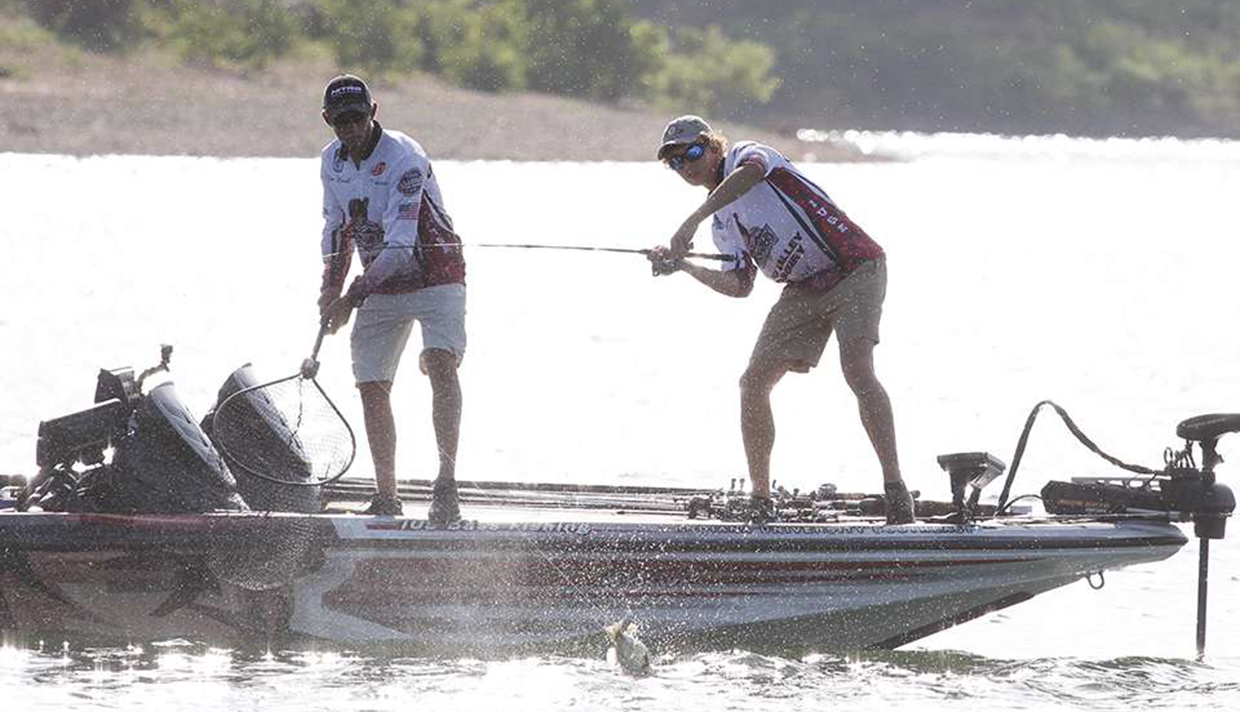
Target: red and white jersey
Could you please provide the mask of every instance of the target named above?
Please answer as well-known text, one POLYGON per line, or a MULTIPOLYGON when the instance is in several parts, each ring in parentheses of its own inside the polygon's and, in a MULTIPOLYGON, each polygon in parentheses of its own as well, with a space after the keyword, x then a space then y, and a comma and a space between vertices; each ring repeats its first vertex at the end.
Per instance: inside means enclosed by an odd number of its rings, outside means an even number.
POLYGON ((750 141, 741 141, 729 150, 724 161, 724 176, 744 165, 759 165, 766 179, 712 215, 712 233, 715 244, 721 252, 737 256, 730 269, 744 268, 750 261, 775 282, 792 283, 814 277, 815 284, 828 289, 862 263, 884 256, 882 248, 844 214, 824 192, 775 149, 750 141))
POLYGON ((434 285, 464 282, 465 266, 459 237, 454 232, 430 162, 422 146, 402 132, 383 130, 375 123, 379 137, 369 156, 356 167, 338 139, 331 143, 322 151, 321 176, 324 192, 322 246, 324 261, 323 290, 339 295, 350 266, 352 250, 356 248, 365 271, 349 288, 349 294, 404 293, 434 285))

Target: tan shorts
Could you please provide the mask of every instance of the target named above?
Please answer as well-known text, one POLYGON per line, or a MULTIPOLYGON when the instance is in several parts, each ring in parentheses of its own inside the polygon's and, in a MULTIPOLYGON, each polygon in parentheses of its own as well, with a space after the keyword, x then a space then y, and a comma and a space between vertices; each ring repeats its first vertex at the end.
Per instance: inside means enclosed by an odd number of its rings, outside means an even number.
POLYGON ((463 359, 466 344, 465 323, 466 290, 464 284, 443 284, 403 294, 371 294, 359 309, 351 335, 351 346, 354 376, 357 383, 393 381, 403 352, 415 322, 421 325, 423 351, 430 349, 440 349, 454 353, 458 363, 463 359))
POLYGON ((854 343, 864 339, 875 345, 879 342, 879 326, 886 287, 886 273, 885 260, 879 259, 862 264, 833 288, 824 292, 788 285, 770 311, 759 335, 750 360, 750 370, 783 367, 788 370, 805 373, 818 364, 832 331, 836 332, 841 343, 854 343))

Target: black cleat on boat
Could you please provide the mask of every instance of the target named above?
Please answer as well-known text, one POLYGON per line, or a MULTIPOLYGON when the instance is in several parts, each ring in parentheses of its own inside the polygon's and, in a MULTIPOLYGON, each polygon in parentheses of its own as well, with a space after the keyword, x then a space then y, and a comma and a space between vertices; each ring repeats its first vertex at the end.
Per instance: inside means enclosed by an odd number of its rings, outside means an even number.
POLYGON ((908 524, 914 522, 914 501, 904 482, 900 480, 895 482, 885 482, 884 487, 886 506, 886 524, 908 524))
POLYGON ((396 496, 380 494, 376 494, 372 499, 370 505, 361 513, 376 516, 399 516, 403 515, 403 508, 401 500, 396 496))
POLYGON ((438 526, 445 526, 460 521, 461 517, 459 508, 457 488, 455 480, 440 477, 435 480, 432 489, 432 500, 428 514, 428 519, 431 524, 438 526))

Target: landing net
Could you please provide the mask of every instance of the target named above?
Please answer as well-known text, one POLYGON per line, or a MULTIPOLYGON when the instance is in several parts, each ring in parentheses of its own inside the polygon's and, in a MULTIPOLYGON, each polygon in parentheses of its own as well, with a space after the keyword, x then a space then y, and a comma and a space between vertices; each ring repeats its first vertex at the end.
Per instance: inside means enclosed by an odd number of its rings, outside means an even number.
POLYGON ((356 439, 349 424, 315 379, 296 375, 287 378, 243 389, 228 397, 216 410, 212 423, 212 437, 230 465, 245 473, 277 484, 291 486, 320 486, 337 480, 347 472, 356 454, 356 439))

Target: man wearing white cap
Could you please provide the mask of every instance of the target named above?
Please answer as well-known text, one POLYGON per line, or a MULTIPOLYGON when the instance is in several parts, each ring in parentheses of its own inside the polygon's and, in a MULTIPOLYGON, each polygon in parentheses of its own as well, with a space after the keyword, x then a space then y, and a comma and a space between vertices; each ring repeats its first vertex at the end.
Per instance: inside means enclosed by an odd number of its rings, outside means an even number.
POLYGON ((658 273, 683 271, 717 292, 737 298, 750 295, 758 269, 785 288, 767 317, 741 381, 741 427, 752 486, 751 520, 761 523, 775 518, 770 491, 770 459, 775 433, 769 393, 787 371, 807 372, 817 364, 833 331, 837 336, 843 375, 858 401, 861 419, 882 468, 888 524, 913 522, 913 502, 900 474, 890 399, 873 371, 873 349, 879 340, 879 324, 886 283, 885 252, 819 188, 774 148, 746 140, 731 146, 700 117, 689 115, 672 120, 666 127, 656 156, 689 184, 705 188, 710 195, 682 224, 666 247, 658 246, 650 256, 658 273), (717 249, 735 258, 721 271, 684 261, 699 224, 710 217, 717 249))

